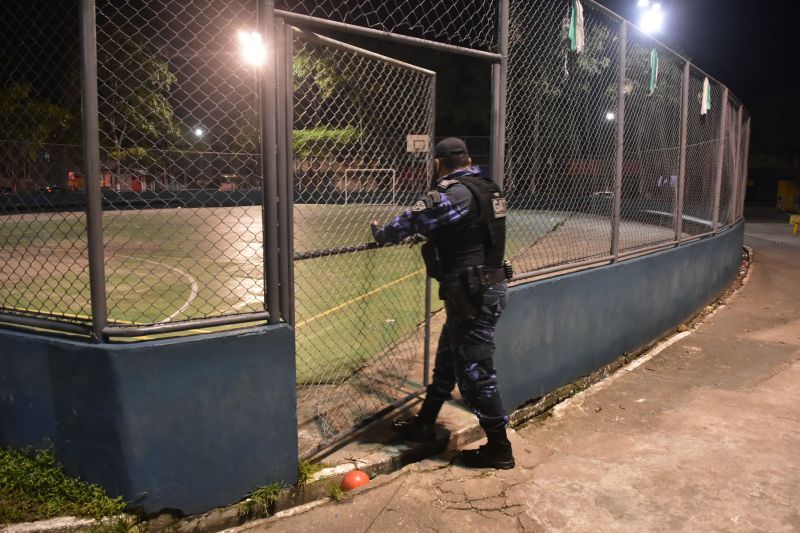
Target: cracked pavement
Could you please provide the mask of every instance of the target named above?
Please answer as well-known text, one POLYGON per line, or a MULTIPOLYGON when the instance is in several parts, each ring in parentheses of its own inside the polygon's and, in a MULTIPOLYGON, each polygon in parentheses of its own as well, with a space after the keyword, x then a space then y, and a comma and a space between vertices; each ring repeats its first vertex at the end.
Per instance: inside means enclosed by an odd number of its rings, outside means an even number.
POLYGON ((451 454, 430 459, 375 479, 340 502, 322 505, 303 513, 254 525, 253 530, 300 531, 435 531, 440 532, 511 531, 800 531, 800 313, 800 235, 788 239, 791 230, 787 223, 747 223, 746 243, 756 251, 748 281, 730 300, 689 334, 682 334, 652 358, 640 360, 556 407, 546 416, 510 435, 518 467, 509 471, 471 470, 449 464, 451 454))

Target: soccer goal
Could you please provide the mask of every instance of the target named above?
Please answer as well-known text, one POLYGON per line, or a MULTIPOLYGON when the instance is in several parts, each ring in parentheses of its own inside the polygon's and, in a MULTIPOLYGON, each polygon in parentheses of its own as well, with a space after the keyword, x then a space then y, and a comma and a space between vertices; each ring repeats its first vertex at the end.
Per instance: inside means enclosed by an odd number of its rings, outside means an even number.
POLYGON ((344 170, 344 203, 390 204, 395 206, 397 201, 396 196, 397 192, 396 173, 395 169, 389 168, 353 168, 344 170))

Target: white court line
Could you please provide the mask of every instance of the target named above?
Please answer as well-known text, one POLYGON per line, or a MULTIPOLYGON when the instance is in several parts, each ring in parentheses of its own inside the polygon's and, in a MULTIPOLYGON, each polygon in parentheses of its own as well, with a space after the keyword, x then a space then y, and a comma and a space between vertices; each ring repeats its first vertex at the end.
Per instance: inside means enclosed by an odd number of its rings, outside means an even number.
POLYGON ((254 303, 260 303, 263 301, 263 297, 250 295, 249 297, 238 303, 230 307, 235 310, 238 310, 247 306, 254 303))
POLYGON ((156 265, 178 273, 186 279, 188 280, 191 287, 191 291, 189 297, 182 307, 181 307, 167 318, 157 323, 169 322, 171 319, 180 314, 189 306, 198 295, 198 285, 196 279, 186 271, 178 267, 170 266, 158 261, 140 258, 135 256, 119 255, 115 255, 111 258, 117 257, 122 258, 134 259, 139 261, 156 265))

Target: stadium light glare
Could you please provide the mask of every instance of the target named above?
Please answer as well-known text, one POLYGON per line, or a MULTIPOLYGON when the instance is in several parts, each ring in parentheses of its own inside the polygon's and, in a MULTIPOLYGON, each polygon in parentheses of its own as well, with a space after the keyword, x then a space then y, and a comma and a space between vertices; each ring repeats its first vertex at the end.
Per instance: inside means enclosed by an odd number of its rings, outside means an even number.
POLYGON ((655 4, 641 15, 639 26, 646 34, 652 34, 660 32, 663 28, 664 14, 660 7, 660 4, 655 4))
POLYGON ((265 45, 260 34, 254 31, 241 30, 238 34, 238 38, 240 45, 240 49, 242 58, 245 63, 254 67, 261 67, 266 61, 267 53, 265 45))
POLYGON ((201 127, 196 127, 193 131, 194 135, 199 138, 203 136, 205 132, 204 131, 201 127))
POLYGON ((638 7, 643 8, 645 8, 649 6, 650 4, 649 0, 638 0, 638 4, 637 2, 638 7))
POLYGON ((605 118, 607 121, 611 121, 615 120, 615 116, 616 117, 614 112, 607 112, 605 116, 605 118))

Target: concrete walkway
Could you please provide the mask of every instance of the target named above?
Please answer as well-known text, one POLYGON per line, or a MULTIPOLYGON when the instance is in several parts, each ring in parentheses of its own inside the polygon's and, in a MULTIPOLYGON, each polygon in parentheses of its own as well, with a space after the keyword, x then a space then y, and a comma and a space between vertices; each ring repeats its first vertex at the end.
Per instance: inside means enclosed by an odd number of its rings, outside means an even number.
POLYGON ((511 471, 470 470, 450 465, 446 457, 431 459, 377 479, 339 503, 328 503, 294 516, 267 521, 250 529, 285 531, 456 531, 800 531, 800 262, 800 235, 792 237, 788 223, 748 223, 746 243, 756 251, 748 283, 723 307, 695 330, 682 333, 601 383, 559 405, 550 416, 511 435, 519 467, 511 471))

